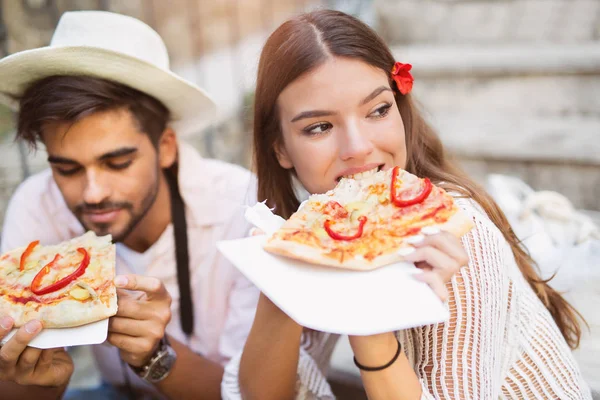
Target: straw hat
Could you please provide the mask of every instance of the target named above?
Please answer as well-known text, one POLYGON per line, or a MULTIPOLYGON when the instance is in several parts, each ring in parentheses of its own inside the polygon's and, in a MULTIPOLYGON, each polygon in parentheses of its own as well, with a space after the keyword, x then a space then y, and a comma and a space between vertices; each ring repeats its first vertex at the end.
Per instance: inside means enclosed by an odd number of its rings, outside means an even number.
POLYGON ((49 46, 15 53, 0 60, 0 100, 15 109, 19 106, 13 97, 19 97, 30 84, 42 78, 55 75, 75 75, 101 78, 117 82, 138 90, 151 96, 162 102, 172 113, 173 121, 172 126, 180 135, 199 130, 206 126, 216 116, 216 107, 206 92, 170 71, 168 53, 165 45, 158 33, 144 23, 132 17, 101 11, 78 11, 64 13, 59 22, 49 46))

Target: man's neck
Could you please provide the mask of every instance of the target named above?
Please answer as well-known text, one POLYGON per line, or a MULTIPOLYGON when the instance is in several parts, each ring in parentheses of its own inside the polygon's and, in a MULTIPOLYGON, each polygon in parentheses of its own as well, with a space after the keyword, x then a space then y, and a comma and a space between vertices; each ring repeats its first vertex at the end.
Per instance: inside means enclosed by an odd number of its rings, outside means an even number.
POLYGON ((171 222, 171 204, 169 188, 165 177, 161 170, 159 178, 159 186, 156 199, 147 213, 123 242, 126 246, 135 251, 140 252, 144 252, 154 244, 160 237, 164 231, 171 222))

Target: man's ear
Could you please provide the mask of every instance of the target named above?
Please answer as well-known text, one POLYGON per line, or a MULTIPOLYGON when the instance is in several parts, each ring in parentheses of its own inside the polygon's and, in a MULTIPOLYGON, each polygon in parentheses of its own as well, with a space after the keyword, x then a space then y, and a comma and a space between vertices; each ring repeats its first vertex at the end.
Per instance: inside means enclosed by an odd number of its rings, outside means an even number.
POLYGON ((293 168, 293 164, 286 150, 284 145, 279 141, 277 141, 274 146, 276 156, 279 163, 282 168, 287 169, 291 169, 293 168))
POLYGON ((159 164, 162 169, 170 168, 177 160, 177 138, 176 134, 174 130, 170 128, 166 128, 159 139, 158 148, 159 164))

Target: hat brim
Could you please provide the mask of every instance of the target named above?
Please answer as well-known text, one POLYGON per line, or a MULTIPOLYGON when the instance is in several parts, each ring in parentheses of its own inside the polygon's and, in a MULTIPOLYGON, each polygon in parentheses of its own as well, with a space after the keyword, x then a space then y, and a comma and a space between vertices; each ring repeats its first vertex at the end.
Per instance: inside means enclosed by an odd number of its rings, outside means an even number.
POLYGON ((12 98, 19 98, 31 83, 43 78, 56 75, 90 76, 114 81, 136 89, 153 97, 162 102, 171 111, 173 128, 181 135, 187 135, 200 130, 216 119, 216 105, 204 90, 186 81, 170 71, 165 70, 147 62, 121 53, 94 47, 74 46, 72 47, 47 47, 24 51, 6 57, 0 61, 0 93, 3 95, 0 100, 14 109, 18 109, 18 102, 12 98))

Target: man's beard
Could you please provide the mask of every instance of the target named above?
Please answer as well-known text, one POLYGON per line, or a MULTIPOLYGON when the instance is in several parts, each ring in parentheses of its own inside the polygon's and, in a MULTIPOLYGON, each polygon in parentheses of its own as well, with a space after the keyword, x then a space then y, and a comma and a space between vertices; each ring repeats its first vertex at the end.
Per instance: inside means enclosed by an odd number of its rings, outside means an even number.
POLYGON ((86 230, 92 230, 98 235, 105 235, 110 233, 111 224, 107 223, 100 223, 96 224, 92 227, 85 224, 83 218, 83 213, 90 211, 96 211, 120 209, 128 213, 130 217, 129 222, 125 228, 120 232, 112 232, 112 238, 113 242, 123 242, 139 223, 147 214, 155 202, 158 195, 159 185, 159 180, 160 168, 158 171, 157 178, 143 199, 140 206, 140 211, 135 213, 133 204, 129 202, 112 202, 108 201, 96 204, 90 204, 84 203, 77 205, 74 209, 74 214, 86 230))

